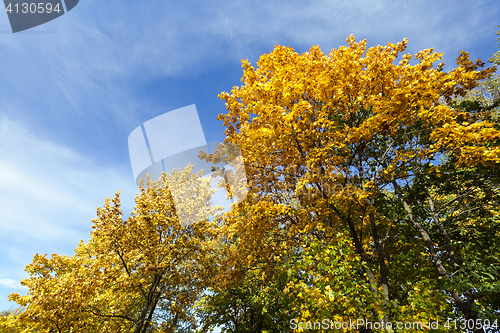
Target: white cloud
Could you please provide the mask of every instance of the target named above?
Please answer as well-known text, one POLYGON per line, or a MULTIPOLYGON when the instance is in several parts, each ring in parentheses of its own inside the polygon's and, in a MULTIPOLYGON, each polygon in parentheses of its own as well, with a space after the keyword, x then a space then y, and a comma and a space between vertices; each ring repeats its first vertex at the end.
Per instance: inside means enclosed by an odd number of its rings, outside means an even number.
POLYGON ((13 280, 14 279, 4 278, 0 278, 0 285, 10 288, 17 288, 20 286, 19 281, 13 280))
POLYGON ((116 169, 102 166, 87 156, 83 156, 67 147, 56 144, 34 135, 22 125, 3 117, 0 121, 0 145, 1 149, 0 162, 0 210, 2 214, 0 229, 4 233, 20 233, 24 237, 31 237, 45 240, 63 240, 79 230, 90 228, 90 220, 95 214, 96 207, 102 205, 106 196, 113 196, 116 190, 122 189, 125 202, 132 206, 135 188, 132 176, 128 174, 127 166, 117 166, 116 169))
POLYGON ((491 2, 483 1, 480 6, 476 3, 449 1, 434 2, 430 1, 408 1, 398 2, 387 0, 342 0, 338 1, 320 0, 311 1, 288 1, 286 7, 282 2, 260 1, 251 3, 244 1, 219 2, 220 5, 213 8, 211 14, 214 19, 209 22, 210 30, 230 40, 235 44, 245 45, 245 53, 251 54, 253 45, 248 42, 289 43, 306 47, 319 44, 326 53, 340 45, 345 45, 345 38, 352 33, 359 39, 367 39, 369 45, 398 42, 407 36, 412 53, 431 47, 454 59, 462 49, 469 50, 479 38, 495 41, 496 20, 500 7, 491 6, 491 2))
MULTIPOLYGON (((91 219, 95 217, 96 208, 103 205, 104 199, 108 196, 113 197, 115 192, 120 189, 123 212, 127 215, 133 207, 136 188, 128 166, 101 166, 98 162, 67 147, 51 142, 32 133, 22 124, 12 121, 5 117, 0 117, 0 210, 2 214, 0 222, 0 264, 3 273, 19 279, 26 277, 22 270, 29 263, 35 253, 50 253, 71 254, 81 239, 88 240, 91 224, 91 219)), ((13 281, 2 279, 3 286, 13 281)))
MULTIPOLYGON (((55 34, 24 36, 18 38, 15 56, 38 61, 23 64, 34 67, 41 63, 49 65, 55 78, 62 80, 64 89, 78 89, 80 94, 98 88, 99 84, 113 78, 133 77, 137 79, 175 75, 203 66, 204 61, 214 57, 229 59, 252 53, 256 43, 268 44, 287 42, 304 45, 322 44, 326 48, 337 47, 351 32, 362 37, 377 38, 377 42, 397 42, 389 39, 401 35, 413 38, 414 43, 447 49, 467 46, 477 40, 477 34, 490 33, 493 40, 495 31, 488 31, 483 21, 495 18, 495 11, 486 5, 480 6, 466 3, 421 1, 396 3, 388 0, 353 0, 335 1, 323 0, 282 2, 276 1, 225 1, 199 2, 189 1, 183 5, 157 1, 146 4, 140 2, 106 1, 89 0, 79 4, 76 10, 50 23, 42 28, 56 30, 55 34)), ((12 36, 4 36, 0 42, 12 46, 12 36)))

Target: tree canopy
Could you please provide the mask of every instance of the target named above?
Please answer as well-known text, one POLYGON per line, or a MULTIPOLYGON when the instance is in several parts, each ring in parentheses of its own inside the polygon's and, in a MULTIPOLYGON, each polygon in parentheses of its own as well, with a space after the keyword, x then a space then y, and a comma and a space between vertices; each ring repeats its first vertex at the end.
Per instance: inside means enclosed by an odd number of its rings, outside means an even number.
MULTIPOLYGON (((498 76, 480 60, 471 61, 467 52, 459 53, 455 70, 443 71, 442 54, 428 48, 413 55, 404 53, 408 41, 369 48, 349 35, 346 45, 325 54, 317 45, 301 55, 289 47, 276 46, 271 53, 262 55, 254 68, 244 59, 242 85, 219 95, 228 110, 217 118, 224 122, 226 141, 241 148, 250 190, 246 198, 224 214, 213 214, 214 218, 186 226, 179 223, 168 185, 168 177, 200 178, 187 167, 161 179, 137 194, 135 211, 123 221, 118 192, 113 200, 107 199, 94 220, 89 243, 80 242, 73 256, 36 256, 26 270, 32 276, 22 282, 30 289, 27 296, 9 296, 26 310, 3 318, 4 327, 21 331, 66 332, 206 332, 218 327, 224 332, 301 332, 310 328, 320 332, 334 328, 346 332, 354 330, 341 324, 356 322, 356 332, 422 332, 498 331, 500 316, 500 235, 499 194, 500 138, 498 76)), ((225 156, 223 151, 199 155, 216 164, 225 156)), ((198 207, 208 207, 209 196, 201 196, 188 203, 198 207)), ((209 186, 201 180, 196 186, 209 186)), ((498 64, 497 54, 491 60, 498 64)))

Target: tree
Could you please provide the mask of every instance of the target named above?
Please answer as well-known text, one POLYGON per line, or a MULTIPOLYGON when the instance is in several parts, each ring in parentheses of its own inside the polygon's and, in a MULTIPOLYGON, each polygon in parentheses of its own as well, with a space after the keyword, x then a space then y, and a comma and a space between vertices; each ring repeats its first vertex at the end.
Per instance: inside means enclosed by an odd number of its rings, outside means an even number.
MULTIPOLYGON (((272 53, 261 56, 255 68, 243 60, 243 85, 219 96, 225 101, 228 114, 218 116, 225 123, 227 140, 241 147, 254 192, 247 197, 247 203, 227 216, 247 249, 261 238, 263 233, 285 227, 290 242, 300 233, 316 235, 321 240, 339 230, 348 234, 362 265, 372 293, 381 303, 375 310, 378 317, 389 322, 405 302, 397 298, 401 282, 392 278, 402 276, 394 264, 403 258, 396 253, 405 246, 397 247, 388 245, 401 239, 422 251, 418 254, 426 259, 418 274, 421 285, 428 285, 439 304, 426 303, 428 315, 434 315, 446 306, 446 300, 451 299, 463 318, 474 321, 483 318, 476 308, 478 303, 477 282, 459 283, 454 279, 458 271, 462 279, 468 279, 463 269, 480 273, 460 257, 458 238, 469 236, 453 234, 443 226, 443 220, 462 212, 456 204, 466 197, 470 200, 485 200, 481 191, 487 191, 493 207, 498 203, 497 189, 488 182, 485 187, 470 179, 472 187, 452 190, 446 194, 451 202, 439 201, 451 211, 439 206, 434 183, 426 175, 438 173, 444 166, 435 162, 443 158, 456 167, 450 171, 455 178, 463 170, 483 170, 482 177, 497 170, 500 150, 499 143, 500 133, 482 110, 472 111, 451 103, 454 98, 463 97, 494 72, 495 68, 479 69, 485 65, 479 60, 473 63, 465 51, 457 59, 457 68, 447 73, 432 65, 443 56, 430 49, 421 51, 414 56, 418 63, 410 66, 411 55, 405 53, 397 65, 394 61, 405 50, 407 41, 366 49, 366 41, 357 43, 352 35, 347 40, 349 45, 325 55, 315 46, 301 56, 288 47, 277 46, 272 53), (290 194, 299 204, 294 208, 283 202, 282 194, 290 194), (433 274, 425 279, 430 264, 433 274)), ((274 252, 278 249, 264 246, 259 253, 274 252)), ((485 232, 495 232, 485 221, 485 232)), ((474 324, 474 329, 481 332, 480 325, 474 324)), ((421 259, 407 258, 416 263, 421 259)))
POLYGON ((93 220, 91 238, 88 244, 81 241, 73 256, 52 255, 51 257, 36 255, 26 271, 32 276, 21 283, 29 288, 28 295, 11 294, 10 299, 27 308, 22 314, 9 318, 13 326, 23 328, 27 332, 36 329, 52 332, 149 332, 156 331, 171 332, 183 327, 194 328, 196 323, 191 308, 205 287, 205 274, 209 274, 210 266, 205 260, 209 257, 209 249, 203 246, 211 236, 211 223, 205 219, 184 227, 180 224, 168 185, 176 180, 192 181, 190 185, 205 191, 206 195, 193 197, 186 193, 186 200, 191 200, 192 207, 204 207, 212 212, 217 209, 205 204, 210 200, 210 184, 208 179, 200 179, 201 173, 193 175, 189 166, 182 172, 178 170, 156 182, 147 180, 147 190, 143 187, 137 196, 135 209, 127 220, 123 220, 118 191, 112 201, 107 197, 103 207, 97 209, 97 218, 93 220))
POLYGON ((3 311, 0 312, 0 332, 3 333, 15 333, 19 332, 19 331, 12 327, 9 322, 9 317, 16 316, 20 314, 24 310, 23 307, 19 307, 15 309, 10 308, 9 310, 3 311))

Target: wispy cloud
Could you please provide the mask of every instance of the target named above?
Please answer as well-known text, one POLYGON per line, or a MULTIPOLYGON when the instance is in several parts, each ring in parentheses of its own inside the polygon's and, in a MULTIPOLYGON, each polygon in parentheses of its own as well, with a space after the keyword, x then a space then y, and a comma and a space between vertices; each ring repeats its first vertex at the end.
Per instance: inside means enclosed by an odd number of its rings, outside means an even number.
MULTIPOLYGON (((128 165, 103 166, 91 156, 84 156, 66 146, 57 144, 35 135, 21 124, 0 116, 0 144, 1 148, 0 163, 0 209, 3 213, 0 222, 0 227, 12 231, 20 231, 25 235, 46 239, 59 239, 69 230, 78 229, 83 225, 87 225, 90 217, 95 214, 96 204, 101 205, 106 196, 112 196, 116 190, 121 189, 129 196, 135 191, 135 187, 129 179, 128 165), (56 218, 52 221, 46 219, 58 216, 62 221, 56 218)), ((128 205, 134 201, 129 199, 128 205)))
POLYGON ((19 283, 20 282, 13 279, 7 278, 0 278, 0 285, 1 285, 5 287, 12 288, 16 288, 20 286, 19 283))
POLYGON ((472 3, 464 1, 409 1, 398 2, 387 0, 346 0, 340 1, 315 0, 307 2, 290 0, 285 7, 282 2, 259 1, 255 2, 237 1, 218 1, 210 7, 212 20, 209 22, 211 31, 230 40, 233 45, 244 45, 244 54, 252 54, 252 42, 286 44, 304 47, 319 45, 327 52, 331 49, 345 44, 345 38, 352 33, 360 39, 368 39, 368 45, 385 44, 399 41, 406 37, 410 39, 409 50, 413 53, 425 48, 434 47, 440 52, 445 52, 446 57, 455 58, 460 50, 465 49, 474 52, 478 51, 476 42, 481 39, 486 39, 492 42, 490 50, 494 51, 497 47, 495 34, 500 8, 494 1, 484 1, 472 3))
MULTIPOLYGON (((136 188, 128 169, 128 165, 111 167, 101 165, 91 157, 82 155, 68 147, 51 142, 34 134, 22 124, 10 120, 3 116, 0 120, 0 210, 3 214, 0 218, 0 264, 3 273, 20 279, 25 277, 21 269, 31 261, 32 256, 36 253, 59 253, 70 254, 80 239, 88 240, 91 223, 91 218, 95 216, 96 208, 102 205, 107 196, 112 197, 118 189, 122 189, 124 213, 128 214, 133 207, 136 188)), ((2 279, 4 286, 10 280, 2 279)), ((5 299, 8 295, 0 295, 5 299)))

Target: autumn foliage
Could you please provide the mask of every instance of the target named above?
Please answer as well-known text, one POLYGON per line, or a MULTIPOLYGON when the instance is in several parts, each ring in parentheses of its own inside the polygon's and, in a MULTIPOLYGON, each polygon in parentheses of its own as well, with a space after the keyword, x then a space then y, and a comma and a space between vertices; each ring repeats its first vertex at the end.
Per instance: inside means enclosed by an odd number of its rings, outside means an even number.
MULTIPOLYGON (((21 331, 66 332, 168 332, 209 331, 217 325, 227 332, 292 332, 306 329, 290 327, 291 319, 303 322, 327 319, 339 322, 362 320, 374 322, 421 322, 428 331, 430 321, 440 320, 438 332, 487 331, 486 322, 500 324, 500 230, 499 201, 500 125, 498 119, 498 97, 491 89, 495 67, 485 68, 481 60, 471 61, 467 52, 460 52, 455 70, 444 72, 440 54, 428 49, 413 55, 404 53, 408 41, 369 48, 349 35, 347 44, 325 55, 316 45, 302 55, 283 45, 262 56, 255 67, 243 60, 242 85, 220 95, 228 111, 217 118, 224 122, 226 141, 239 146, 243 154, 250 191, 245 199, 225 214, 214 214, 212 219, 187 226, 179 225, 165 175, 163 186, 142 189, 136 200, 136 209, 128 219, 123 221, 118 194, 97 211, 89 243, 80 242, 73 256, 36 256, 27 269, 31 276, 23 282, 30 290, 27 296, 11 295, 11 299, 26 308, 23 313, 5 318, 3 326, 21 331)), ((220 153, 203 157, 217 164, 222 157, 220 153)), ((186 168, 182 176, 197 178, 186 168)), ((376 330, 360 326, 360 333, 376 330)), ((397 328, 386 328, 379 331, 398 332, 397 328)), ((203 196, 201 206, 211 199, 203 196)))

